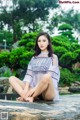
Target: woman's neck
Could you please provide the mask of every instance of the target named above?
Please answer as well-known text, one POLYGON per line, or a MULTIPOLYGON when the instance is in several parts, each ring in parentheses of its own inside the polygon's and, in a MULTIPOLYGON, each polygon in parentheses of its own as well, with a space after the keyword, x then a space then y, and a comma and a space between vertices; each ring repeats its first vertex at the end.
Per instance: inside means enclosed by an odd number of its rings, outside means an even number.
POLYGON ((41 53, 48 53, 48 50, 43 50, 45 51, 41 51, 41 53))
POLYGON ((47 51, 41 51, 41 54, 40 52, 39 56, 46 57, 47 57, 49 52, 47 51))

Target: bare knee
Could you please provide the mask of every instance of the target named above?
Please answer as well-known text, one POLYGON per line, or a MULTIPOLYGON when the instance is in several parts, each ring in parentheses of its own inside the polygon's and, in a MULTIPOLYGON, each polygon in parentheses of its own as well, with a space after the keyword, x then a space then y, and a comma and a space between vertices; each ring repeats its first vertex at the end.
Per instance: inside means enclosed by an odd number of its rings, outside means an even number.
POLYGON ((48 93, 50 94, 43 95, 45 100, 53 100, 54 99, 56 94, 54 93, 52 94, 48 93))
POLYGON ((51 75, 49 74, 45 74, 42 79, 42 82, 45 83, 50 83, 51 79, 51 75))
POLYGON ((15 76, 11 76, 10 78, 9 76, 9 83, 11 83, 15 78, 15 76))
POLYGON ((48 96, 44 98, 44 100, 51 101, 53 100, 55 96, 48 96))

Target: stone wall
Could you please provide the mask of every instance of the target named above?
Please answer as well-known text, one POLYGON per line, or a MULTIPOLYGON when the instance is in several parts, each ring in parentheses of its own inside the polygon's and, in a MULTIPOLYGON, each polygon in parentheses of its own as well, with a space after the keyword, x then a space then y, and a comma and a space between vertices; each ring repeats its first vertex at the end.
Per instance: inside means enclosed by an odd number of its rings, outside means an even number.
POLYGON ((59 101, 47 102, 43 101, 31 103, 25 102, 12 101, 4 100, 0 100, 0 111, 1 115, 3 111, 4 114, 4 112, 8 112, 8 120, 80 120, 80 94, 75 94, 73 95, 65 95, 60 96, 60 100, 59 101))

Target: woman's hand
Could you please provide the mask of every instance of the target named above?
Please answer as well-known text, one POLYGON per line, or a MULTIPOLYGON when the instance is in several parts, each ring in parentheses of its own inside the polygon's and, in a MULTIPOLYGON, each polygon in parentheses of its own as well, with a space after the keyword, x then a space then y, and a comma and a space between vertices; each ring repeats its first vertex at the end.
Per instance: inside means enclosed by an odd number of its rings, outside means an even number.
POLYGON ((28 91, 22 90, 21 95, 21 96, 24 100, 26 95, 27 95, 28 91))
POLYGON ((31 97, 34 93, 36 88, 35 87, 31 89, 30 89, 27 94, 26 97, 31 97))

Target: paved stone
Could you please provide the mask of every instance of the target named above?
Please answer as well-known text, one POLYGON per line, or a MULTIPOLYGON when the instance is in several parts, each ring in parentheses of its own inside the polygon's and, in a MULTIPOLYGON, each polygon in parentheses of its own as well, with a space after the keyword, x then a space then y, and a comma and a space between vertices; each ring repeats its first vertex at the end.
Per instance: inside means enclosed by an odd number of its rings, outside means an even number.
POLYGON ((80 94, 75 94, 73 95, 62 95, 60 101, 50 102, 45 102, 43 101, 31 103, 25 102, 12 101, 4 100, 0 100, 0 112, 8 112, 8 114, 9 120, 80 120, 80 94))

